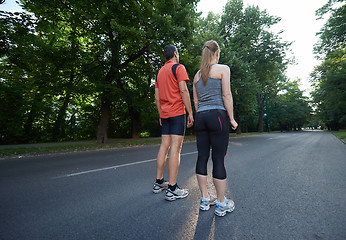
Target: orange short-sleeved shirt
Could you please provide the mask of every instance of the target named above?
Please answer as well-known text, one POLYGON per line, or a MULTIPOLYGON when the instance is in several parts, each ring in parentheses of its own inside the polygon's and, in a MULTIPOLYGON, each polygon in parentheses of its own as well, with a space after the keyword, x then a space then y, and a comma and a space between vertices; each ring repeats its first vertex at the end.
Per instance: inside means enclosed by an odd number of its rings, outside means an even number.
POLYGON ((176 79, 174 76, 172 70, 172 66, 177 63, 170 60, 166 62, 164 66, 159 70, 155 83, 155 88, 159 88, 159 95, 160 99, 161 111, 160 118, 168 118, 177 116, 185 114, 185 106, 183 102, 180 94, 179 83, 180 81, 184 81, 189 82, 189 78, 184 65, 180 64, 179 65, 176 70, 176 79))

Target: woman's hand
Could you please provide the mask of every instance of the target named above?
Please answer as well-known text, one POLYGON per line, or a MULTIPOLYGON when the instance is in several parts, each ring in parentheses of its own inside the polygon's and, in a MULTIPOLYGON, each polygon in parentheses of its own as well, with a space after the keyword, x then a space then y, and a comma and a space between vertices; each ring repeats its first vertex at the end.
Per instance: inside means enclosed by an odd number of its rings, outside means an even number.
POLYGON ((231 128, 234 130, 238 127, 238 123, 233 119, 230 120, 231 128))

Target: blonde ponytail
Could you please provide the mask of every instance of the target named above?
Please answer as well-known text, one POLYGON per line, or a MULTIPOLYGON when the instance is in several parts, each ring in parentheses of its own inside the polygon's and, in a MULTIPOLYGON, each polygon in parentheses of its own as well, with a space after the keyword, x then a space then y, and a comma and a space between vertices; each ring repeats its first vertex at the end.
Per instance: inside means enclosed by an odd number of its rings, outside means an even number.
POLYGON ((204 85, 206 85, 207 84, 209 72, 210 72, 211 62, 215 53, 219 48, 219 46, 217 42, 213 40, 212 40, 205 42, 202 52, 202 58, 201 63, 200 70, 204 85))

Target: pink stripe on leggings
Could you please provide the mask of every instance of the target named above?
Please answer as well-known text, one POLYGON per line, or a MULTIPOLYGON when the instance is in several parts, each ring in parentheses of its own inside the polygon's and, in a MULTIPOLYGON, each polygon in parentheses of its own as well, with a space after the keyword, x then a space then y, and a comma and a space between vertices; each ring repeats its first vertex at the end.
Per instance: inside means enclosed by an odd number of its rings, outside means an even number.
POLYGON ((220 117, 218 117, 221 129, 222 132, 222 125, 220 117))

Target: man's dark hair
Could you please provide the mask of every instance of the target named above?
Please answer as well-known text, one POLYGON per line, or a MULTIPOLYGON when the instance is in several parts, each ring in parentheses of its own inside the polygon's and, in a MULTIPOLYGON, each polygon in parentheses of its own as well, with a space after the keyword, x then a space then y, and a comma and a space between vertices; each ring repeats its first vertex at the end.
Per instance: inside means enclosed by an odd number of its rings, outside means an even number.
POLYGON ((169 44, 165 46, 164 49, 164 55, 167 61, 168 60, 169 60, 173 58, 174 56, 174 52, 177 52, 177 50, 175 46, 171 44, 169 44))

